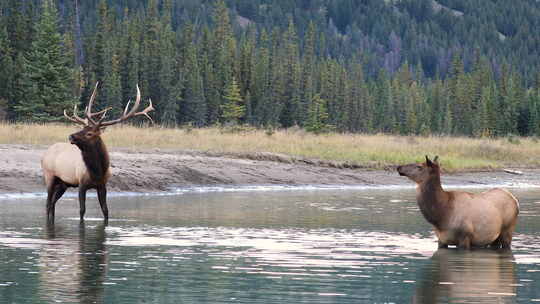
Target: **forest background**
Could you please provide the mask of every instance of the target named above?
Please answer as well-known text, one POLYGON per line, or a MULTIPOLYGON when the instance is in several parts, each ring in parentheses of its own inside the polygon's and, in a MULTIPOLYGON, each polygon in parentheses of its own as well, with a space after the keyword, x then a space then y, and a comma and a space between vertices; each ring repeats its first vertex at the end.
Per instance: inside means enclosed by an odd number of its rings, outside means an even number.
POLYGON ((442 0, 159 0, 87 0, 83 1, 51 0, 6 0, 0 2, 0 119, 30 122, 62 121, 63 109, 84 108, 95 83, 99 82, 98 109, 113 106, 110 116, 118 115, 126 101, 134 98, 136 84, 140 85, 144 100, 151 98, 157 111, 152 115, 158 124, 171 127, 185 125, 192 127, 245 124, 267 129, 298 127, 317 133, 330 131, 362 133, 461 135, 474 136, 540 135, 540 2, 535 0, 504 1, 442 0))

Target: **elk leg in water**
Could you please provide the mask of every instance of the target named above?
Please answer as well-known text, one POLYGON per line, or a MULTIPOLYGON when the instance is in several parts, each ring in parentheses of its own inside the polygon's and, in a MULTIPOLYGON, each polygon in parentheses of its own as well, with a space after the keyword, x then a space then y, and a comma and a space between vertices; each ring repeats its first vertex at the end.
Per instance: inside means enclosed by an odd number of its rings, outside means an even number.
POLYGON ((108 209, 106 201, 106 197, 107 191, 105 186, 101 186, 97 188, 98 198, 104 217, 105 222, 109 221, 108 220, 108 209))
POLYGON ((48 192, 47 203, 47 217, 50 222, 54 222, 55 210, 55 206, 56 202, 60 199, 65 192, 67 188, 67 185, 57 178, 53 179, 53 183, 48 192))
POLYGON ((448 245, 444 243, 439 240, 438 243, 438 248, 448 248, 448 245))
POLYGON ((511 247, 512 238, 513 230, 514 227, 513 226, 503 231, 500 236, 500 240, 501 248, 506 249, 510 249, 511 247))
POLYGON ((80 221, 84 221, 84 217, 86 209, 86 203, 85 205, 87 188, 81 185, 80 187, 79 185, 79 195, 80 213, 80 221))
POLYGON ((458 248, 463 249, 470 249, 471 247, 471 240, 469 236, 465 236, 459 241, 458 246, 458 248))

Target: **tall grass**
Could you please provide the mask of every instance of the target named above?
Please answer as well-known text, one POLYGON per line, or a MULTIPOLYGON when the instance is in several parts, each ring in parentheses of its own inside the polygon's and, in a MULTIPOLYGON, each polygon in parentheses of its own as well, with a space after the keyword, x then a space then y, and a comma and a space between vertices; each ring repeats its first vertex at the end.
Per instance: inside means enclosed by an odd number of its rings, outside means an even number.
MULTIPOLYGON (((540 143, 534 138, 523 138, 477 139, 462 137, 441 137, 437 136, 421 137, 385 135, 337 134, 314 135, 298 129, 280 130, 270 133, 263 130, 247 129, 235 132, 225 132, 220 128, 180 129, 153 127, 136 127, 123 125, 108 128, 102 137, 110 148, 152 149, 152 148, 208 151, 218 153, 240 153, 263 152, 279 153, 298 157, 320 159, 329 161, 348 162, 372 168, 376 168, 422 160, 424 155, 439 155, 446 170, 452 170, 497 168, 505 166, 520 167, 540 167, 540 143)), ((77 130, 76 127, 59 124, 14 124, 0 123, 0 144, 18 144, 49 145, 56 142, 67 142, 67 136, 77 130)))

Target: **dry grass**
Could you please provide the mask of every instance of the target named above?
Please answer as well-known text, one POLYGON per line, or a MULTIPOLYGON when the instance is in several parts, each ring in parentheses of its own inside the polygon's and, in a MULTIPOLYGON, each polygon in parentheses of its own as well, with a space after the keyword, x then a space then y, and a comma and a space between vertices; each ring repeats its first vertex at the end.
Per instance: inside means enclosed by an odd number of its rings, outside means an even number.
MULTIPOLYGON (((424 155, 440 155, 445 170, 453 170, 495 168, 506 166, 519 167, 540 167, 540 143, 535 139, 528 138, 500 139, 475 139, 460 137, 413 137, 382 135, 362 135, 340 134, 316 135, 296 129, 276 131, 272 135, 268 135, 262 130, 247 129, 241 132, 224 132, 219 128, 189 129, 173 129, 154 127, 140 128, 129 126, 116 126, 108 129, 102 137, 109 147, 139 148, 188 149, 220 153, 225 152, 241 153, 252 152, 265 152, 280 153, 298 157, 311 158, 332 161, 344 161, 370 167, 377 168, 421 160, 424 155)), ((21 144, 48 145, 56 142, 67 141, 67 136, 75 131, 76 127, 58 124, 4 124, 0 125, 0 144, 21 144)))

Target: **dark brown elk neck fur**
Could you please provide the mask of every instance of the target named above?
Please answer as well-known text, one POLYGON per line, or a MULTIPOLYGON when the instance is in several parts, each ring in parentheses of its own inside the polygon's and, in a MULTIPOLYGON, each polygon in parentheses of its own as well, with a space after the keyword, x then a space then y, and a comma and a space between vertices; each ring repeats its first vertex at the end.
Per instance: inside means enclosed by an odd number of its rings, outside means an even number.
POLYGON ((450 194, 442 189, 440 178, 440 173, 437 168, 433 170, 436 171, 432 173, 428 179, 418 184, 417 193, 417 201, 420 209, 426 220, 436 227, 440 227, 440 226, 451 208, 450 194))
POLYGON ((93 141, 84 144, 78 145, 82 153, 82 157, 92 181, 97 184, 101 184, 105 182, 104 179, 110 166, 109 155, 105 145, 101 138, 98 135, 93 141))

